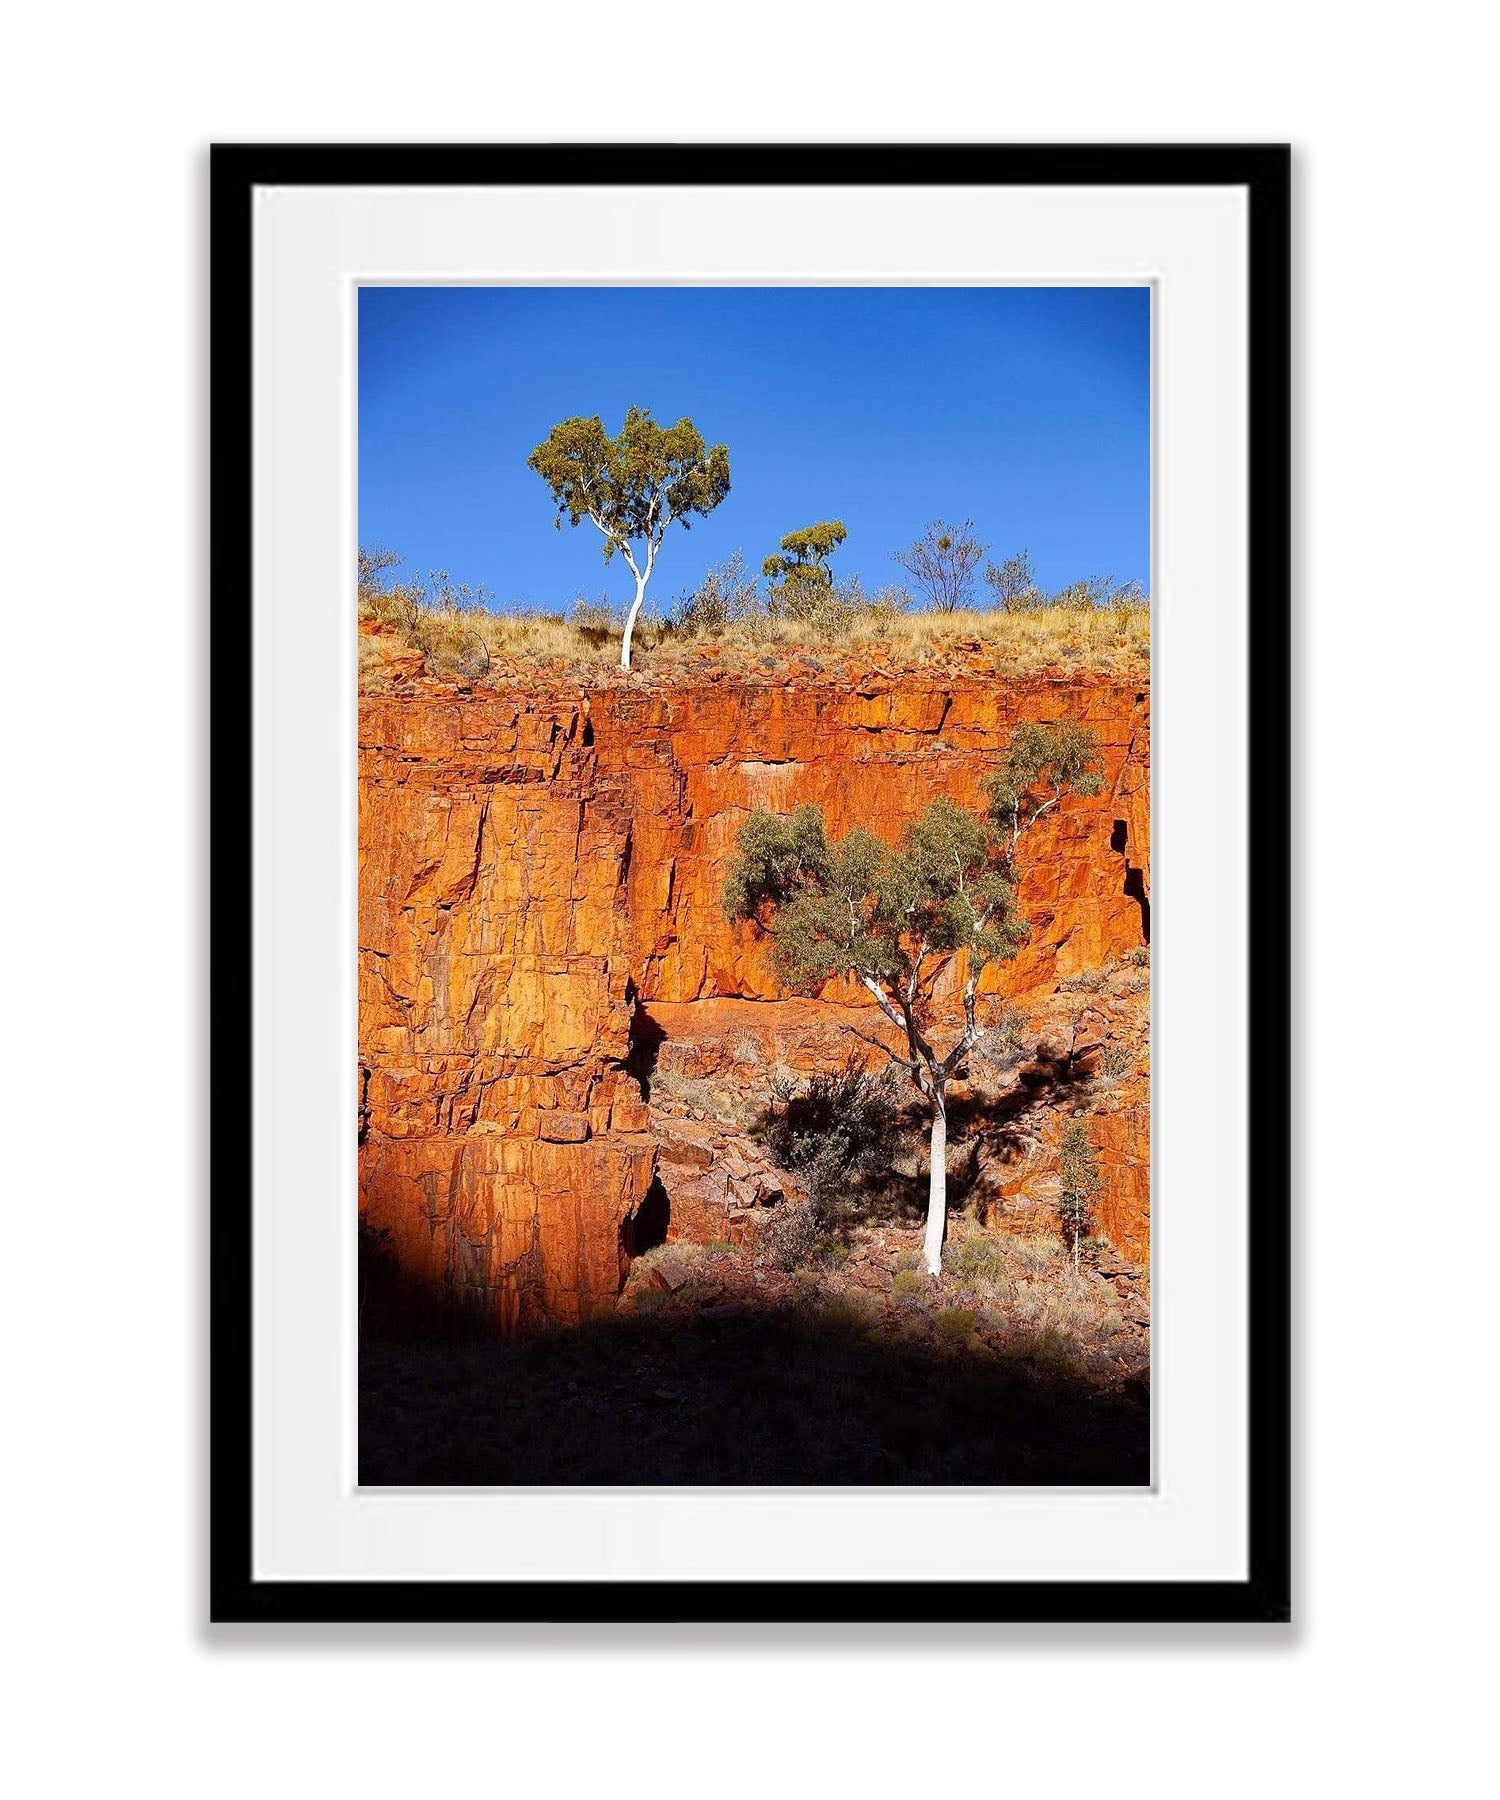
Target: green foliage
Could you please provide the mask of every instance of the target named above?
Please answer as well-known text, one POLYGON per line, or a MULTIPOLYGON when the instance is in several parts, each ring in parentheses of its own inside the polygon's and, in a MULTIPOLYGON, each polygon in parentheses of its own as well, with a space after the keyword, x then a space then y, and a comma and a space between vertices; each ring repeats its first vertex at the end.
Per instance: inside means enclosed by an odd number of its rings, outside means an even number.
POLYGON ((934 954, 967 950, 982 963, 1009 959, 1027 938, 1026 926, 1013 912, 1014 890, 1003 872, 1000 846, 986 822, 964 812, 947 796, 937 798, 906 832, 897 853, 888 859, 874 913, 881 930, 899 940, 913 936, 934 954))
POLYGON ((894 851, 862 826, 853 828, 839 843, 830 846, 819 810, 806 805, 787 817, 754 812, 742 827, 725 894, 725 910, 732 920, 754 918, 770 929, 780 976, 793 991, 811 991, 838 974, 852 973, 878 981, 905 980, 924 957, 967 949, 983 961, 1006 959, 1025 941, 1026 928, 1013 909, 1014 890, 1005 873, 1000 844, 984 823, 941 796, 908 828, 894 851))
POLYGON ((1014 840, 1027 827, 1059 801, 1065 791, 1094 796, 1102 790, 1103 774, 1098 734, 1090 728, 1066 721, 1048 727, 1031 721, 1018 727, 999 769, 986 783, 994 825, 1014 840))
POLYGON ((1059 1222, 1065 1244, 1071 1252, 1075 1269, 1078 1265, 1080 1249, 1090 1230, 1094 1197, 1102 1186, 1087 1124, 1082 1119, 1073 1119, 1065 1129, 1059 1151, 1063 1186, 1058 1203, 1059 1222))
POLYGON ((910 575, 935 611, 950 612, 967 606, 972 596, 974 572, 986 548, 973 534, 973 521, 967 519, 957 525, 941 520, 932 522, 911 546, 892 553, 892 559, 910 575))
POLYGON ((723 896, 726 913, 731 921, 752 918, 762 905, 780 906, 807 884, 825 879, 830 866, 830 855, 822 815, 816 807, 805 804, 786 817, 757 810, 751 814, 738 835, 738 854, 723 896))
POLYGON ((730 491, 728 448, 721 444, 709 448, 691 420, 685 417, 669 428, 657 424, 648 410, 631 406, 619 434, 610 438, 598 416, 569 418, 557 424, 527 458, 527 465, 545 481, 556 503, 558 528, 565 516, 573 527, 588 517, 603 534, 605 563, 636 538, 654 545, 674 520, 689 529, 691 518, 712 512, 730 491))
POLYGON ((819 522, 788 534, 780 540, 780 553, 765 557, 761 573, 771 582, 769 606, 772 615, 802 620, 816 619, 826 608, 834 580, 827 560, 847 538, 847 530, 841 520, 819 522))
POLYGON ((787 817, 756 811, 742 825, 722 901, 731 921, 751 921, 770 934, 779 978, 793 992, 815 993, 833 977, 853 975, 876 996, 884 1019, 903 1031, 905 1055, 879 1044, 929 1101, 940 1106, 947 1082, 986 1035, 978 1019, 977 983, 986 965, 1012 957, 1028 937, 1028 926, 1016 910, 1013 859, 1023 829, 1059 800, 1066 787, 1097 792, 1098 737, 1083 727, 1021 727, 991 785, 992 811, 984 817, 968 814, 946 796, 937 797, 892 848, 861 826, 830 843, 820 811, 806 804, 787 817), (967 955, 963 1035, 942 1057, 926 1039, 937 975, 959 953, 967 955))

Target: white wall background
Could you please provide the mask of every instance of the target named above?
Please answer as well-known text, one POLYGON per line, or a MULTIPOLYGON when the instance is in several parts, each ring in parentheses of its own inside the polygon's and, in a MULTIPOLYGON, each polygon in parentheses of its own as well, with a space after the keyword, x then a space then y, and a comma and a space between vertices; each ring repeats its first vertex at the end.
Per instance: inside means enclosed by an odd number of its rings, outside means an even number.
POLYGON ((1496 234, 1490 78, 1476 9, 1440 0, 1414 13, 1265 0, 1249 12, 1185 3, 854 10, 800 0, 667 15, 578 0, 568 9, 284 3, 212 7, 146 3, 28 10, 8 28, 0 494, 4 497, 7 1061, 4 1333, 9 1754, 25 1794, 342 1794, 996 1791, 1127 1796, 1475 1792, 1484 1780, 1495 1561, 1489 1524, 1495 1323, 1495 760, 1496 234), (1298 1614, 1292 1630, 652 1631, 207 1631, 202 1622, 202 757, 205 577, 205 144, 218 139, 1289 139, 1297 146, 1299 881, 1298 1614))

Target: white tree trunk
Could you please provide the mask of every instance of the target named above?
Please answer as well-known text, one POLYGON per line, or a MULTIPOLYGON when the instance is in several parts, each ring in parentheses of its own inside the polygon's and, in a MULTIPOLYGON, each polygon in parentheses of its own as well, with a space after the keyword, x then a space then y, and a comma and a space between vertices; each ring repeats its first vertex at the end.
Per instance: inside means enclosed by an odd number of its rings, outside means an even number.
POLYGON ((946 1214, 946 1118, 943 1095, 940 1091, 934 1098, 931 1131, 929 1197, 924 1242, 924 1261, 929 1274, 935 1277, 940 1273, 946 1214))
POLYGON ((649 574, 637 576, 636 594, 628 612, 622 640, 620 666, 622 670, 628 671, 631 666, 631 641, 634 628, 643 603, 649 574))

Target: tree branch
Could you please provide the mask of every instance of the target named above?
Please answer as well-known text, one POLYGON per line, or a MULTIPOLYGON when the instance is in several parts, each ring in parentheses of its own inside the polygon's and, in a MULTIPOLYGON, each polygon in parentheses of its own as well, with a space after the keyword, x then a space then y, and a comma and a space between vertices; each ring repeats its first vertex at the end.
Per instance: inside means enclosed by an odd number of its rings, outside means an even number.
POLYGON ((911 975, 908 985, 906 998, 908 1006, 914 1004, 918 991, 921 965, 928 952, 928 944, 924 938, 920 943, 912 963, 911 975))
POLYGON ((880 1009, 890 1022, 899 1028, 906 1029, 910 1040, 911 1034, 909 1019, 904 1020, 902 1014, 898 1013, 878 981, 872 976, 859 972, 860 983, 874 996, 880 1009))
POLYGON ((915 1079, 919 1072, 919 1066, 916 1061, 908 1057, 904 1058, 879 1039, 869 1036, 854 1027, 848 1027, 854 1036, 864 1042, 882 1051, 897 1067, 902 1069, 915 1079))

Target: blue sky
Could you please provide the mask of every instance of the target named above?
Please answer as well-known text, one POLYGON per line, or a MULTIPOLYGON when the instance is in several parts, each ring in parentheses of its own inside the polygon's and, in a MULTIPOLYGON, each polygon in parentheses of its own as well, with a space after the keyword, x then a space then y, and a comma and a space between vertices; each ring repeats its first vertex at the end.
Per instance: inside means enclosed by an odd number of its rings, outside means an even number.
POLYGON ((524 459, 558 419, 598 413, 612 433, 634 403, 668 423, 687 413, 709 441, 728 444, 733 490, 716 512, 664 542, 649 595, 659 611, 738 547, 756 570, 785 533, 822 519, 842 518, 850 533, 832 568, 873 588, 902 578, 889 552, 912 541, 933 518, 971 519, 996 560, 1029 546, 1038 583, 1050 591, 1082 577, 1108 574, 1149 587, 1149 291, 1144 288, 918 289, 363 288, 359 308, 359 540, 399 551, 412 569, 447 568, 455 579, 489 586, 497 604, 564 610, 578 593, 628 598, 632 582, 620 559, 604 568, 599 534, 589 523, 555 532, 550 495, 524 459))

